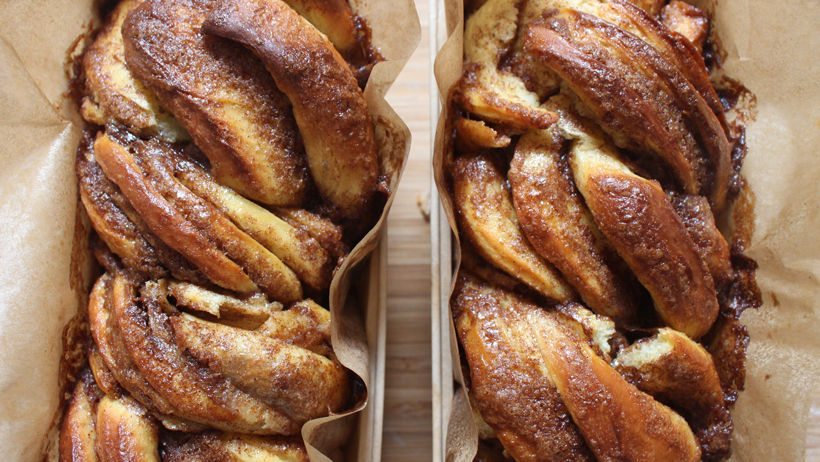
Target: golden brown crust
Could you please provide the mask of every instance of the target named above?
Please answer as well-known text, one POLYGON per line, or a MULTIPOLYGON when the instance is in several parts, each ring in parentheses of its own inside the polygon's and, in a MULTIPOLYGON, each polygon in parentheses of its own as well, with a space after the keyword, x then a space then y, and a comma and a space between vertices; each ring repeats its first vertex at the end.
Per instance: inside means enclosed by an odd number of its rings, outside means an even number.
POLYGON ((747 328, 736 320, 725 316, 721 315, 710 333, 705 340, 705 345, 712 357, 719 375, 726 405, 730 406, 735 403, 740 392, 744 389, 746 370, 745 362, 747 349, 750 339, 747 328))
POLYGON ((88 145, 87 149, 81 149, 77 156, 76 169, 78 176, 80 197, 91 223, 98 235, 112 251, 122 259, 123 264, 140 272, 149 277, 162 277, 167 273, 153 247, 148 242, 134 223, 115 203, 125 201, 118 187, 106 178, 98 163, 94 159, 92 147, 88 145))
POLYGON ((359 65, 364 56, 364 50, 361 42, 358 38, 358 33, 356 25, 356 19, 350 6, 345 0, 283 0, 289 6, 326 36, 336 50, 348 61, 359 65))
POLYGON ((454 92, 453 98, 463 110, 482 119, 496 123, 502 123, 518 129, 546 129, 557 120, 555 115, 539 107, 538 96, 527 89, 525 81, 521 80, 515 72, 509 72, 499 68, 500 61, 514 41, 519 25, 519 9, 522 3, 518 0, 489 0, 467 19, 465 26, 465 63, 463 76, 454 92))
MULTIPOLYGON (((318 294, 329 288, 334 262, 329 252, 300 225, 291 225, 266 209, 220 185, 199 165, 162 143, 129 139, 114 132, 111 136, 103 135, 89 148, 79 150, 77 166, 82 198, 96 231, 128 269, 148 278, 165 277, 169 272, 179 279, 201 283, 207 279, 186 257, 197 264, 195 249, 207 244, 237 264, 262 289, 276 299, 287 303, 301 298, 300 280, 318 294), (94 146, 101 149, 97 156, 115 175, 132 163, 144 176, 135 178, 145 186, 153 188, 159 196, 156 201, 147 201, 133 190, 126 178, 126 194, 122 193, 118 186, 106 177, 95 158, 94 146), (179 226, 190 226, 196 234, 188 240, 184 230, 180 234, 157 218, 157 201, 166 201, 171 213, 179 215, 179 226), (167 244, 162 240, 175 238, 167 244), (182 254, 168 246, 175 246, 182 254)), ((345 251, 339 230, 336 243, 329 244, 336 250, 345 251)), ((213 283, 235 290, 254 290, 255 286, 242 289, 237 286, 226 286, 218 279, 213 283)), ((330 230, 324 234, 331 234, 337 228, 328 221, 330 230)), ((317 217, 319 224, 327 221, 317 217)))
POLYGON ((149 227, 161 240, 193 262, 210 279, 220 286, 242 292, 254 291, 257 287, 244 273, 238 265, 231 261, 212 244, 167 201, 154 186, 146 181, 143 172, 127 149, 106 135, 100 135, 95 142, 94 149, 96 158, 108 178, 117 185, 149 227))
MULTIPOLYGON (((169 273, 177 278, 203 284, 208 279, 195 266, 176 251, 168 246, 152 232, 118 187, 106 177, 94 155, 94 140, 88 132, 78 151, 76 167, 79 183, 80 197, 96 232, 105 243, 99 251, 109 251, 119 256, 127 269, 143 277, 153 278, 164 277, 169 273)), ((119 263, 110 262, 105 264, 106 268, 119 265, 119 263)))
POLYGON ((321 196, 337 207, 341 217, 348 220, 370 218, 379 174, 374 129, 362 92, 346 63, 326 38, 283 2, 279 0, 252 0, 238 3, 217 1, 214 10, 202 26, 202 32, 235 40, 249 47, 261 58, 279 88, 288 98, 293 106, 293 113, 303 139, 311 174, 321 196))
POLYGON ((169 281, 148 282, 138 289, 138 285, 122 273, 103 276, 95 287, 89 308, 91 329, 105 365, 119 382, 138 401, 163 418, 184 426, 189 421, 221 429, 261 434, 295 434, 307 420, 341 410, 347 403, 350 387, 347 372, 331 357, 329 312, 306 300, 284 312, 269 312, 268 319, 253 331, 207 321, 178 311, 170 300, 186 308, 196 296, 194 292, 169 289, 169 281))
MULTIPOLYGON (((725 130, 729 133, 723 106, 712 85, 703 58, 694 46, 678 34, 674 34, 655 17, 666 2, 661 0, 529 0, 522 11, 522 26, 540 18, 544 12, 558 8, 567 8, 591 15, 613 24, 627 32, 636 36, 654 48, 675 66, 697 90, 706 101, 725 130)), ((514 66, 523 60, 525 65, 521 70, 527 73, 522 79, 533 80, 543 87, 532 91, 547 91, 542 97, 547 96, 557 90, 560 80, 549 68, 523 52, 526 34, 520 34, 514 49, 517 55, 510 58, 514 66)))
POLYGON ((706 101, 720 122, 727 134, 730 133, 723 106, 711 82, 709 74, 702 56, 692 44, 677 34, 671 33, 668 28, 655 18, 646 14, 633 4, 626 0, 608 0, 597 12, 599 17, 615 24, 640 38, 653 47, 675 66, 697 90, 706 101))
POLYGON ((718 305, 713 279, 677 214, 658 183, 635 175, 618 159, 599 151, 590 150, 573 152, 571 163, 576 183, 600 229, 653 297, 656 310, 666 324, 696 339, 704 335, 714 323, 718 313, 718 305))
POLYGON ((706 264, 716 282, 725 281, 732 277, 733 271, 731 263, 729 246, 724 237, 717 228, 714 217, 707 199, 701 196, 691 196, 669 193, 670 200, 696 247, 702 259, 706 264))
POLYGON ((240 45, 216 37, 200 34, 199 29, 212 8, 212 2, 203 0, 168 2, 151 0, 146 2, 129 14, 123 26, 127 66, 159 99, 176 117, 188 131, 196 144, 210 159, 215 177, 219 182, 236 190, 245 196, 271 205, 298 206, 303 202, 309 182, 304 155, 287 99, 276 88, 274 82, 253 54, 240 45))
POLYGON ((687 423, 678 415, 628 383, 592 349, 582 330, 572 320, 552 311, 542 309, 502 290, 483 285, 461 275, 453 304, 453 311, 458 333, 470 363, 471 381, 483 417, 493 428, 507 450, 518 460, 549 460, 557 448, 562 448, 561 460, 595 460, 578 438, 579 431, 597 460, 664 461, 695 461, 700 459, 700 448, 687 423), (532 444, 533 440, 554 446, 539 447, 532 444), (532 435, 547 436, 550 442, 542 441, 532 435))
POLYGON ((503 123, 520 130, 533 129, 548 129, 556 120, 555 114, 540 110, 530 102, 514 96, 515 84, 507 81, 497 75, 488 73, 482 64, 471 64, 466 66, 467 70, 462 79, 459 87, 454 95, 455 101, 468 113, 494 123, 503 123), (502 93, 488 89, 494 86, 503 87, 511 87, 502 93))
POLYGON ((83 99, 81 113, 86 120, 97 125, 112 123, 122 124, 135 133, 146 136, 158 136, 170 142, 185 141, 191 139, 185 130, 159 102, 154 94, 135 78, 126 66, 122 30, 122 25, 128 13, 141 4, 144 0, 122 0, 111 13, 104 28, 85 52, 82 63, 85 80, 85 91, 87 96, 83 99))
POLYGON ((90 371, 86 369, 80 373, 61 427, 59 455, 59 462, 159 462, 158 446, 159 430, 157 423, 142 406, 129 397, 113 397, 105 394, 98 388, 90 371))
MULTIPOLYGON (((301 284, 295 273, 270 251, 236 226, 228 217, 211 203, 195 194, 181 184, 174 174, 186 166, 189 171, 194 170, 190 163, 181 158, 168 146, 154 140, 145 142, 138 140, 128 144, 121 144, 107 135, 101 135, 95 142, 95 154, 107 177, 119 186, 124 195, 155 235, 198 267, 214 283, 224 288, 246 293, 260 289, 276 300, 287 303, 302 299, 301 284)), ((195 189, 208 189, 204 186, 195 189)))
POLYGON ((292 304, 287 310, 272 313, 267 321, 259 327, 258 331, 266 336, 310 351, 320 355, 332 358, 333 354, 330 342, 331 334, 331 323, 330 312, 309 299, 292 304))
POLYGON ((134 398, 145 406, 164 414, 172 413, 172 407, 164 397, 147 382, 134 362, 121 335, 117 319, 112 312, 112 303, 114 298, 112 294, 132 290, 131 285, 123 275, 114 276, 106 274, 97 281, 90 295, 88 308, 90 328, 94 341, 98 348, 104 364, 119 385, 131 394, 134 398))
POLYGON ((130 398, 122 398, 114 399, 106 395, 99 403, 96 419, 96 429, 98 436, 96 447, 96 451, 102 462, 159 462, 160 458, 158 453, 159 429, 157 422, 150 416, 144 408, 130 398))
POLYGON ((164 315, 159 301, 151 293, 144 308, 135 302, 134 296, 112 302, 113 314, 117 319, 122 336, 135 363, 144 377, 172 406, 174 415, 222 429, 248 432, 293 434, 300 428, 280 412, 269 407, 259 400, 238 389, 218 375, 210 372, 196 363, 173 340, 173 331, 168 317, 164 315))
MULTIPOLYGON (((349 390, 346 373, 339 364, 290 342, 290 332, 284 332, 287 337, 283 339, 270 336, 265 332, 253 332, 204 321, 190 315, 182 314, 171 319, 176 343, 200 362, 207 365, 211 371, 225 375, 239 389, 262 400, 272 406, 282 409, 292 420, 301 424, 313 418, 340 411, 346 403, 349 390)), ((288 321, 271 316, 276 321, 288 321)))
POLYGON ((532 131, 522 136, 517 145, 508 175, 519 223, 527 238, 540 255, 556 266, 588 306, 598 313, 611 317, 621 324, 632 324, 637 311, 637 307, 634 295, 625 279, 614 273, 607 262, 607 257, 611 260, 615 250, 608 247, 593 220, 580 195, 576 190, 565 162, 561 157, 564 138, 556 132, 532 131))
POLYGON ((93 375, 94 380, 100 389, 106 394, 110 396, 117 396, 122 390, 110 370, 106 365, 97 345, 94 341, 88 341, 87 354, 89 363, 89 367, 93 375))
POLYGON ((59 462, 95 462, 99 460, 96 455, 95 448, 97 437, 95 428, 96 408, 103 394, 94 383, 94 378, 88 370, 80 374, 61 424, 59 446, 59 462))
POLYGON ((268 302, 267 297, 260 293, 253 294, 242 298, 217 293, 198 285, 185 282, 172 281, 168 283, 168 295, 176 301, 176 305, 183 306, 189 311, 194 310, 199 316, 203 316, 209 319, 214 319, 223 324, 250 330, 255 330, 264 324, 273 314, 281 312, 283 305, 278 302, 268 302))
POLYGON ((704 461, 718 461, 728 457, 731 453, 730 440, 733 427, 731 416, 725 405, 720 379, 711 356, 705 349, 684 335, 671 329, 664 328, 651 338, 640 340, 620 352, 613 365, 624 378, 642 391, 679 412, 686 419, 699 442, 704 461))
POLYGON ((642 10, 648 14, 652 16, 656 16, 660 14, 666 0, 626 0, 642 10))
POLYGON ((455 123, 456 141, 456 145, 458 149, 464 151, 475 150, 485 148, 499 148, 508 146, 511 141, 510 137, 499 133, 491 127, 486 125, 483 121, 468 119, 460 116, 455 123))
POLYGON ((669 4, 664 7, 661 21, 670 31, 678 33, 684 37, 701 53, 709 32, 709 20, 707 15, 702 11, 696 7, 680 0, 672 0, 669 4))
POLYGON ((502 175, 487 156, 470 156, 457 159, 452 168, 453 191, 461 232, 483 258, 511 276, 521 281, 548 298, 561 302, 573 300, 575 295, 572 289, 554 267, 537 253, 519 228, 510 191, 502 175))
POLYGON ((321 291, 329 287, 332 272, 334 265, 329 255, 318 242, 301 229, 292 226, 264 208, 234 192, 234 191, 215 182, 211 176, 193 162, 181 161, 175 173, 180 183, 195 194, 209 202, 230 218, 240 229, 271 252, 293 271, 303 283, 317 291, 321 291))
POLYGON ((493 286, 513 292, 522 293, 535 292, 525 284, 505 273, 489 263, 478 255, 470 243, 464 238, 461 242, 461 268, 466 272, 478 277, 493 286))
POLYGON ((246 233, 241 230, 223 213, 207 201, 193 193, 182 185, 174 176, 174 168, 164 146, 150 143, 146 146, 138 146, 137 150, 140 155, 135 158, 161 196, 170 202, 198 232, 228 258, 237 264, 259 288, 274 299, 287 303, 302 298, 302 290, 300 282, 294 273, 274 255, 246 233))
POLYGON ((232 433, 214 432, 208 432, 197 434, 167 433, 162 440, 162 457, 164 462, 235 462, 251 460, 255 462, 309 462, 309 457, 303 443, 300 438, 287 437, 264 437, 232 433))
POLYGON ((335 224, 329 219, 303 209, 287 208, 275 208, 274 211, 276 215, 296 228, 302 229, 311 237, 317 240, 320 244, 330 255, 335 261, 343 257, 349 253, 349 248, 343 239, 343 231, 342 227, 335 224))
POLYGON ((517 460, 526 462, 539 461, 595 461, 570 416, 549 376, 542 371, 539 358, 530 354, 517 340, 510 324, 516 321, 510 311, 524 309, 539 309, 528 305, 516 297, 482 284, 470 276, 460 274, 452 302, 452 307, 456 331, 464 348, 470 368, 471 386, 483 418, 491 427, 508 452, 517 460))
MULTIPOLYGON (((103 395, 87 369, 79 374, 77 383, 61 426, 59 453, 60 462, 172 462, 235 462, 251 460, 262 462, 309 462, 309 457, 300 437, 260 436, 227 432, 203 431, 194 427, 182 428, 186 433, 174 431, 161 431, 157 420, 137 402, 126 396, 115 397, 103 395)), ((163 416, 163 424, 178 427, 176 419, 163 416)))
POLYGON ((561 396, 571 413, 573 418, 598 460, 665 461, 699 461, 701 454, 698 443, 686 422, 674 412, 640 391, 621 377, 613 368, 592 352, 587 344, 563 331, 556 319, 536 313, 526 317, 538 337, 535 341, 544 351, 543 356, 561 396))
POLYGON ((557 10, 530 24, 524 50, 540 58, 566 81, 619 146, 656 157, 669 169, 678 185, 687 193, 709 195, 718 210, 724 206, 730 169, 729 144, 720 121, 701 94, 675 65, 644 41, 607 22, 590 15, 571 10, 557 10))

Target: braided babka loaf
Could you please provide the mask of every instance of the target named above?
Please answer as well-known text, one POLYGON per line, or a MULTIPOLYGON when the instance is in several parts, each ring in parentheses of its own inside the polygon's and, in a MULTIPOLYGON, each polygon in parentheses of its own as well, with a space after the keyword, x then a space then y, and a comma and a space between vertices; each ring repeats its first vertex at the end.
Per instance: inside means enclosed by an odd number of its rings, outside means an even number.
POLYGON ((490 0, 465 3, 464 74, 451 93, 453 148, 445 163, 461 239, 461 264, 450 305, 463 359, 464 379, 480 436, 477 460, 558 461, 718 461, 730 456, 733 425, 729 411, 744 383, 744 363, 748 334, 738 320, 744 309, 761 305, 754 277, 755 263, 742 255, 751 230, 753 197, 739 172, 745 151, 744 128, 735 115, 732 98, 709 70, 720 65, 708 14, 680 0, 490 0))
POLYGON ((331 344, 331 316, 326 306, 333 274, 354 244, 376 223, 389 192, 377 155, 374 127, 362 91, 372 66, 382 58, 369 44, 367 26, 343 0, 123 0, 109 13, 105 25, 83 55, 75 85, 83 119, 89 124, 78 152, 76 166, 82 203, 94 230, 89 241, 103 273, 90 292, 88 310, 87 367, 80 372, 61 427, 60 461, 308 461, 300 430, 307 421, 349 409, 358 398, 358 379, 338 362, 331 344))

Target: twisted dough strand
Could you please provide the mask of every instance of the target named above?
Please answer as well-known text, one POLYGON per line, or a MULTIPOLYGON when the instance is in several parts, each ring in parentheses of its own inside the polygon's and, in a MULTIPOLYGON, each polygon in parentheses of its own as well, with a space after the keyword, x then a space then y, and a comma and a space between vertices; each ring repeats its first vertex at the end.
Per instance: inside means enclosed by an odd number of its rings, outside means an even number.
POLYGON ((241 2, 217 1, 214 10, 202 26, 202 32, 235 40, 249 47, 259 56, 274 79, 278 88, 287 96, 293 106, 293 112, 304 142, 311 173, 321 196, 337 207, 342 218, 349 220, 364 216, 370 211, 378 180, 378 163, 374 131, 361 90, 344 60, 326 38, 281 0, 250 0, 241 2))

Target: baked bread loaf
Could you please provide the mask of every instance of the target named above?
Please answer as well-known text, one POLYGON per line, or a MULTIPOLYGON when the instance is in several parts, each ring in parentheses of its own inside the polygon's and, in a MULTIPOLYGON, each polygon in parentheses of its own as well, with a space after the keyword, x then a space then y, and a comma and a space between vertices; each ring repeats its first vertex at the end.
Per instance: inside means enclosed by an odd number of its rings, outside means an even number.
POLYGON ((342 1, 319 4, 305 0, 122 0, 108 15, 106 23, 82 56, 75 86, 81 88, 80 107, 88 126, 78 152, 76 166, 81 200, 93 229, 89 240, 102 273, 88 297, 87 368, 81 371, 61 426, 60 461, 122 461, 309 460, 299 432, 307 421, 347 410, 356 402, 359 379, 339 364, 331 344, 331 314, 326 307, 333 274, 354 245, 376 222, 389 192, 380 171, 373 123, 362 93, 371 66, 381 58, 367 41, 366 24, 342 1))
POLYGON ((176 462, 239 461, 237 460, 308 462, 309 458, 299 438, 278 436, 262 436, 212 431, 197 433, 163 432, 161 426, 145 408, 128 396, 113 397, 98 388, 94 378, 87 369, 79 377, 62 423, 60 439, 60 460, 83 460, 124 462, 128 461, 149 462, 169 461, 176 462))
POLYGON ((450 304, 462 355, 464 379, 481 439, 476 460, 561 461, 719 461, 731 455, 732 420, 729 411, 743 386, 747 331, 737 320, 744 309, 761 305, 754 277, 755 263, 743 255, 752 219, 753 196, 739 172, 745 153, 744 129, 720 80, 709 72, 718 53, 708 14, 682 1, 572 0, 489 0, 465 3, 464 73, 450 94, 452 146, 444 160, 461 242, 461 264, 450 304))

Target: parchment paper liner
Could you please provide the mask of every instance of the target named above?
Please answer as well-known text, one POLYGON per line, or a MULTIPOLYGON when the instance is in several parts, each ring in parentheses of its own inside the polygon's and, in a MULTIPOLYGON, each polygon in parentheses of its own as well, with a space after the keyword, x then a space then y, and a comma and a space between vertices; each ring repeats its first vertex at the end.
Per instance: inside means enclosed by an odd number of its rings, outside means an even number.
MULTIPOLYGON (((61 400, 59 391, 67 376, 59 371, 62 358, 79 354, 73 343, 63 352, 63 335, 70 337, 85 326, 68 325, 84 301, 91 281, 84 277, 82 251, 72 257, 73 242, 83 240, 88 224, 74 218, 78 213, 77 189, 73 166, 82 125, 73 105, 63 100, 68 84, 64 64, 78 37, 100 25, 93 0, 5 0, 0 25, 0 231, 4 245, 0 255, 0 384, 4 397, 0 406, 0 446, 6 460, 34 461, 43 459, 47 449, 53 454, 56 417, 61 400)), ((413 0, 370 1, 353 0, 353 9, 367 20, 372 30, 372 42, 388 60, 375 66, 364 94, 374 119, 383 168, 389 175, 390 190, 395 192, 410 148, 410 131, 383 98, 420 40, 420 26, 413 0)), ((331 283, 330 304, 333 320, 333 344, 340 361, 370 384, 368 349, 365 337, 365 309, 380 309, 373 285, 385 280, 359 266, 376 246, 392 199, 392 195, 378 224, 351 252, 331 283)), ((365 402, 343 414, 307 422, 302 431, 313 461, 328 460, 321 452, 328 453, 350 436, 355 414, 364 408, 365 402)), ((358 438, 349 459, 368 460, 370 453, 360 447, 368 438, 358 438)))
MULTIPOLYGON (((748 255, 761 265, 756 276, 765 302, 759 311, 748 310, 740 320, 748 326, 752 341, 748 349, 746 387, 732 412, 734 425, 732 461, 804 461, 807 415, 820 368, 820 305, 816 300, 820 278, 820 241, 816 232, 820 227, 820 160, 817 153, 820 140, 820 66, 816 55, 820 50, 820 9, 807 1, 723 0, 690 2, 715 13, 717 31, 728 56, 724 66, 727 75, 742 82, 757 98, 757 118, 746 127, 749 152, 742 171, 756 194, 756 228, 748 255)), ((448 38, 436 57, 435 73, 443 108, 436 133, 433 166, 437 188, 452 230, 456 230, 452 201, 441 165, 451 153, 449 131, 444 129, 450 114, 445 99, 462 72, 463 12, 462 0, 444 0, 448 38)), ((446 461, 472 462, 476 449, 477 433, 463 388, 459 388, 454 396, 446 438, 446 461)), ((463 385, 454 328, 450 317, 450 339, 454 379, 463 385)), ((461 256, 454 255, 456 272, 461 256)), ((439 239, 452 239, 443 233, 439 239)))

